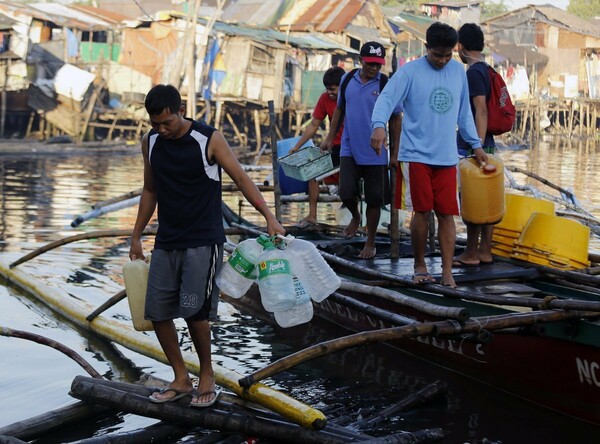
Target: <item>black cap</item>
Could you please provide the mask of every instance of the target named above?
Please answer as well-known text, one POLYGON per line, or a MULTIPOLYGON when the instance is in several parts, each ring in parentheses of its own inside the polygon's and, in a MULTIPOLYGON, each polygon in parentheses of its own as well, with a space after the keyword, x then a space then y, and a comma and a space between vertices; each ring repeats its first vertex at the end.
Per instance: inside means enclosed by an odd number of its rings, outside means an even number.
POLYGON ((363 62, 368 63, 378 63, 384 66, 386 52, 384 47, 380 43, 372 41, 364 44, 361 48, 360 52, 360 56, 363 62))

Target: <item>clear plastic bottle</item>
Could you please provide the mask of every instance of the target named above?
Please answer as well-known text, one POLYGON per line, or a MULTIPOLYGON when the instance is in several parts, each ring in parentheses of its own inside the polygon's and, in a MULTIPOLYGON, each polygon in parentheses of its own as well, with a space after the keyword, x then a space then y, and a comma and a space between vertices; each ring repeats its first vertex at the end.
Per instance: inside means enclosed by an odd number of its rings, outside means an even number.
POLYGON ((262 245, 255 239, 248 239, 239 243, 227 261, 221 268, 220 272, 216 279, 217 285, 222 292, 234 298, 240 298, 245 295, 252 284, 256 279, 256 266, 259 257, 263 249, 262 245))
POLYGON ((299 279, 310 296, 315 302, 321 302, 340 287, 341 281, 334 271, 328 264, 316 248, 311 242, 287 236, 284 241, 287 245, 286 251, 289 255, 294 273, 299 279))
POLYGON ((293 279, 295 291, 295 304, 292 308, 282 311, 278 311, 274 312, 274 316, 277 323, 282 327, 287 328, 308 322, 313 318, 313 306, 310 297, 302 284, 298 278, 294 275, 293 279))
POLYGON ((264 249, 259 257, 259 261, 257 267, 259 289, 263 306, 268 312, 276 312, 291 309, 296 303, 295 291, 290 264, 287 254, 283 251, 276 248, 273 243, 268 242, 264 245, 264 249))

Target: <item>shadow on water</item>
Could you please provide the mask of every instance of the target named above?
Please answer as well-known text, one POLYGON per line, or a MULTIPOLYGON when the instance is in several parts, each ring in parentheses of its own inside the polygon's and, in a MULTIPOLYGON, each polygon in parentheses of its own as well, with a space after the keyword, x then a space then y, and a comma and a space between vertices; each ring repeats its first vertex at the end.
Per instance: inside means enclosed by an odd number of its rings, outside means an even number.
MULTIPOLYGON (((550 443, 580 442, 597 442, 597 428, 545 410, 385 345, 380 344, 351 349, 317 359, 270 378, 266 382, 323 411, 332 422, 351 424, 382 411, 430 383, 442 379, 448 386, 448 395, 422 408, 389 418, 372 430, 361 430, 377 436, 441 426, 448 435, 444 442, 550 443)), ((140 188, 142 180, 142 159, 136 150, 129 154, 108 155, 96 153, 36 156, 29 153, 0 157, 0 253, 12 260, 50 241, 85 231, 132 227, 138 209, 129 208, 89 221, 76 229, 70 227, 71 219, 89 210, 91 204, 140 188)), ((42 346, 0 336, 0 348, 4 353, 0 370, 4 397, 0 417, 1 426, 39 414, 73 401, 68 392, 72 378, 84 372, 72 361, 42 346)), ((41 334, 73 348, 106 378, 134 382, 143 371, 167 380, 171 378, 170 369, 165 365, 87 334, 26 295, 0 282, 0 325, 41 334)), ((342 328, 315 319, 308 327, 283 330, 222 302, 219 309, 219 320, 213 328, 213 352, 215 361, 242 374, 247 374, 300 349, 349 333, 342 328)), ((120 238, 80 242, 61 247, 20 266, 28 272, 64 289, 72 295, 97 306, 122 288, 121 266, 127 260, 128 240, 120 238)), ((499 153, 504 160, 574 190, 582 203, 590 205, 597 216, 600 211, 600 184, 595 178, 600 168, 598 146, 576 146, 546 142, 535 149, 504 150, 499 153)), ((102 421, 93 420, 63 434, 55 434, 37 442, 66 442, 83 438, 130 431, 157 421, 120 413, 102 421)), ((308 210, 305 204, 287 205, 284 212, 285 223, 294 223, 308 210)), ((319 206, 319 219, 335 220, 335 206, 325 204, 319 206)), ((127 303, 122 301, 107 313, 117 318, 127 311, 127 303)), ((188 336, 184 333, 181 340, 183 349, 193 350, 188 336)), ((237 209, 238 195, 232 194, 226 197, 237 209)), ((252 173, 256 182, 262 182, 264 172, 252 173)), ((152 247, 152 238, 144 241, 146 251, 152 247)))

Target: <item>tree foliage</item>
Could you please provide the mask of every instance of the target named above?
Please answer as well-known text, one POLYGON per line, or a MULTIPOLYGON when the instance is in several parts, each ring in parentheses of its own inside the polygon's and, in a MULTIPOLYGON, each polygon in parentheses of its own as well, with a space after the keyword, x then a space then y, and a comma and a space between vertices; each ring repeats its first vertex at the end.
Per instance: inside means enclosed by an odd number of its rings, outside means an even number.
POLYGON ((568 12, 578 16, 585 19, 591 19, 595 17, 600 17, 600 0, 570 0, 567 9, 568 12))
POLYGON ((499 2, 484 1, 481 6, 482 11, 481 14, 481 19, 484 20, 494 17, 507 12, 511 9, 509 7, 504 0, 500 0, 499 2))

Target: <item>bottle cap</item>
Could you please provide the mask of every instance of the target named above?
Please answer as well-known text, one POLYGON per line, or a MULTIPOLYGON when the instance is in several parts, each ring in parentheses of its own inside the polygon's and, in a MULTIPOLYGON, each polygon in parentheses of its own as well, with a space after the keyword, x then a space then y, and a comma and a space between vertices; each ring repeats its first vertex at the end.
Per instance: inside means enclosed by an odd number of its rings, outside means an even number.
POLYGON ((482 166, 482 169, 485 174, 490 174, 496 172, 497 169, 495 165, 491 164, 486 164, 482 166))

